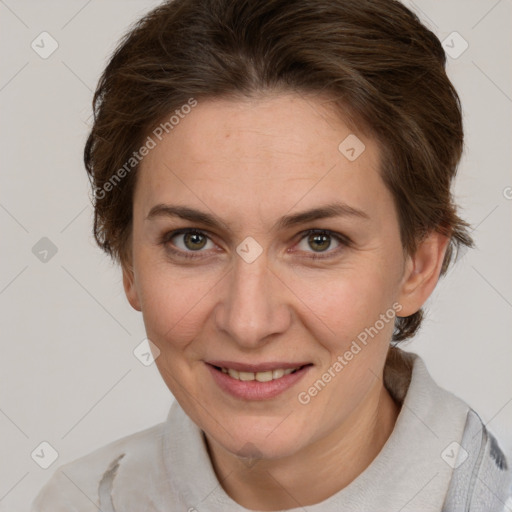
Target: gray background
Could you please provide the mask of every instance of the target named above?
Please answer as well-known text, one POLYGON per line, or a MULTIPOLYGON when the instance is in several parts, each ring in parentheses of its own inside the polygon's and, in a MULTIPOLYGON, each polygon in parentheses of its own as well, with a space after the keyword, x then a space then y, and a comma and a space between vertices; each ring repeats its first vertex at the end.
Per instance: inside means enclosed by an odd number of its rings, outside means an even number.
MULTIPOLYGON (((145 366, 132 354, 145 335, 140 314, 131 309, 124 295, 120 271, 95 247, 91 233, 92 211, 90 206, 88 183, 82 161, 83 147, 90 123, 92 91, 110 53, 130 23, 159 2, 146 0, 32 1, 0 0, 0 133, 1 155, 0 211, 1 239, 0 309, 2 316, 0 372, 2 381, 0 389, 0 511, 27 511, 30 502, 58 465, 66 463, 113 440, 165 420, 172 398, 154 366, 145 366), (30 45, 45 30, 58 42, 59 48, 45 60, 30 45), (51 450, 39 444, 46 440, 58 453, 58 458, 47 470, 39 467, 51 458, 51 450), (44 258, 45 236, 58 249, 44 258)), ((466 149, 455 190, 462 214, 473 226, 477 249, 470 251, 440 283, 429 304, 429 314, 420 335, 407 348, 421 354, 435 380, 473 406, 507 449, 512 450, 512 345, 509 340, 512 324, 511 234, 512 182, 510 166, 512 86, 510 18, 511 0, 416 1, 406 2, 443 41, 456 30, 470 46, 457 58, 449 57, 449 73, 462 99, 466 134, 466 149)), ((460 40, 447 39, 455 52, 461 49, 460 40)))

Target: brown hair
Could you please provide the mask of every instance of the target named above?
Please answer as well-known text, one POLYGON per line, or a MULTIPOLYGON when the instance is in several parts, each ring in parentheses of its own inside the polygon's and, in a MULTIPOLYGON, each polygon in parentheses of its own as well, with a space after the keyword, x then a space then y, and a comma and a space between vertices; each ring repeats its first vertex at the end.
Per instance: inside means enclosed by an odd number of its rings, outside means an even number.
MULTIPOLYGON (((467 224, 457 216, 450 189, 463 149, 463 130, 459 98, 445 71, 446 55, 437 37, 420 22, 417 16, 396 0, 174 0, 163 3, 138 21, 120 41, 100 79, 93 99, 94 123, 84 149, 84 160, 94 192, 94 236, 100 247, 122 264, 130 261, 130 242, 133 194, 136 180, 137 162, 130 160, 151 131, 167 115, 187 104, 192 96, 196 101, 217 97, 240 97, 275 91, 328 94, 346 121, 375 137, 381 148, 381 176, 393 195, 398 214, 404 251, 413 253, 420 239, 434 229, 452 237, 440 273, 444 274, 460 246, 473 246, 467 224)), ((398 341, 412 337, 419 327, 424 313, 420 310, 413 315, 396 319, 393 340, 398 341)))

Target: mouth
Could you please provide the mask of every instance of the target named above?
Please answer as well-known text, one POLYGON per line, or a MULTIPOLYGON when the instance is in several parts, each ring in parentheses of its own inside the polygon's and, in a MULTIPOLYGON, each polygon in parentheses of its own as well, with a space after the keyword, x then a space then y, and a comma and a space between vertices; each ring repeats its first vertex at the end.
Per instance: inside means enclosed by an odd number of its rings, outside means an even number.
POLYGON ((250 381, 267 382, 280 379, 287 375, 293 374, 307 366, 312 366, 311 362, 306 364, 301 365, 291 368, 278 368, 255 372, 251 371, 240 371, 230 367, 211 365, 215 369, 229 376, 234 379, 242 381, 250 381))
POLYGON ((236 398, 244 400, 264 400, 274 398, 296 384, 312 367, 313 363, 268 363, 260 365, 245 365, 229 362, 222 362, 222 364, 215 362, 205 363, 214 381, 221 390, 236 398), (247 371, 251 369, 260 371, 247 371))

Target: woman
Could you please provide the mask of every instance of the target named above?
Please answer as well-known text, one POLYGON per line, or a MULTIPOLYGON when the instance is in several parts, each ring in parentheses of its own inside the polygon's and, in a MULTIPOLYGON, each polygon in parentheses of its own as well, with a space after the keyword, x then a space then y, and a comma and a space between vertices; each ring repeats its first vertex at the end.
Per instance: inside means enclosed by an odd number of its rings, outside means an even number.
POLYGON ((83 155, 94 193, 96 241, 121 265, 127 299, 141 313, 158 369, 175 399, 166 423, 119 440, 59 469, 34 502, 34 510, 177 511, 309 510, 314 511, 505 511, 511 485, 510 463, 476 413, 460 399, 435 385, 420 357, 399 350, 397 342, 413 337, 422 322, 422 307, 459 248, 472 246, 467 223, 458 217, 450 190, 464 144, 459 98, 445 72, 445 54, 439 41, 406 7, 392 0, 264 0, 173 0, 151 11, 124 37, 102 75, 94 98, 95 120, 83 155))

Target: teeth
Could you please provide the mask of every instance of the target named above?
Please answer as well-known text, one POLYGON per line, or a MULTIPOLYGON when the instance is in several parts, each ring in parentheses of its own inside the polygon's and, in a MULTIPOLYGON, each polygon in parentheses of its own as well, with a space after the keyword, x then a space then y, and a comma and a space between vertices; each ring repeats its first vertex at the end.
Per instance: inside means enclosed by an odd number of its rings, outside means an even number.
POLYGON ((237 370, 229 369, 228 368, 228 373, 231 377, 239 380, 239 372, 237 370))
POLYGON ((226 374, 235 379, 243 381, 249 381, 256 380, 260 382, 266 382, 277 379, 290 374, 301 367, 296 368, 282 369, 278 369, 261 372, 249 372, 239 371, 232 369, 221 368, 221 371, 226 374))
POLYGON ((277 370, 273 370, 272 374, 272 378, 275 379, 282 377, 285 373, 285 370, 283 369, 275 369, 277 370))

